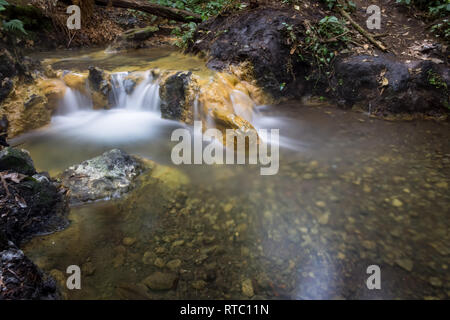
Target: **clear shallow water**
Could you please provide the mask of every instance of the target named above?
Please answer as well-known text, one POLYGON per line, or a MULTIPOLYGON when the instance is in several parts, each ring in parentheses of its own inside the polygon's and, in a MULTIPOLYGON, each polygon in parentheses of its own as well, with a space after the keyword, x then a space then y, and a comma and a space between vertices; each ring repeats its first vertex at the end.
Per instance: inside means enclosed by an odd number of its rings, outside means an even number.
MULTIPOLYGON (((181 166, 175 167, 189 177, 189 184, 173 194, 155 183, 136 188, 124 199, 72 208, 70 215, 71 226, 64 231, 32 240, 24 251, 43 269, 64 280, 67 265, 77 264, 83 268, 82 291, 64 291, 68 299, 155 299, 208 298, 249 299, 249 282, 253 289, 253 298, 281 299, 435 298, 446 299, 450 297, 449 249, 450 213, 450 152, 448 123, 422 122, 389 122, 372 119, 363 114, 343 111, 328 107, 309 107, 294 103, 260 108, 259 116, 254 122, 257 128, 280 128, 280 172, 274 176, 260 176, 258 166, 181 166), (177 276, 174 289, 161 291, 148 290, 142 281, 157 271, 177 276), (381 290, 368 290, 366 268, 374 264, 381 267, 381 290)), ((55 174, 67 167, 116 147, 170 166, 170 132, 183 124, 159 119, 154 113, 126 110, 112 110, 76 114, 55 119, 51 126, 18 139, 31 153, 37 167, 55 174)))

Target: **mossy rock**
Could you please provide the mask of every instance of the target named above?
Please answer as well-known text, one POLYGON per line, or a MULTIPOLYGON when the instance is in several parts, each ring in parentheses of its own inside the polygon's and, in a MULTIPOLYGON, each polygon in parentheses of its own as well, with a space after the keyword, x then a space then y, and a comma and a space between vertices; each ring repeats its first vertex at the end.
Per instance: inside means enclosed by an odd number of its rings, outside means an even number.
POLYGON ((155 32, 159 31, 159 28, 156 26, 150 26, 143 28, 139 28, 128 30, 119 37, 123 40, 132 41, 141 41, 146 40, 151 37, 152 37, 155 32))
POLYGON ((0 151, 0 171, 4 171, 8 170, 20 173, 27 175, 32 175, 36 172, 33 161, 27 151, 10 147, 7 147, 0 151))

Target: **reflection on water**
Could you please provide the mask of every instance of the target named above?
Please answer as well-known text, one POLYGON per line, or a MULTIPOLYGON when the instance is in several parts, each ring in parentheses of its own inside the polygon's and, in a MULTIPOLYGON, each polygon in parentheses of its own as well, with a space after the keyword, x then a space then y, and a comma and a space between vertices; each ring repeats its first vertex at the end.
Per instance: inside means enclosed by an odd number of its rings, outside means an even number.
MULTIPOLYGON (((372 119, 363 115, 325 107, 309 107, 294 104, 262 108, 254 124, 259 128, 280 128, 280 172, 274 176, 260 176, 257 166, 182 166, 176 167, 189 177, 189 183, 175 192, 157 182, 145 183, 120 200, 73 208, 70 213, 71 225, 67 230, 48 236, 36 238, 26 246, 25 251, 37 264, 63 282, 67 266, 74 264, 82 266, 82 291, 64 291, 67 298, 173 299, 186 298, 265 299, 450 298, 449 254, 450 162, 449 128, 447 123, 421 122, 389 122, 372 119), (366 268, 373 264, 381 266, 381 290, 368 290, 366 268), (155 283, 167 285, 167 290, 157 290, 155 283)), ((120 110, 86 114, 80 113, 78 123, 64 123, 64 118, 55 119, 55 125, 23 138, 23 147, 29 150, 38 168, 56 173, 69 165, 95 156, 112 147, 118 147, 170 165, 170 133, 178 124, 158 119, 146 119, 152 115, 124 115, 120 110), (116 124, 112 130, 105 130, 101 120, 116 124), (96 121, 83 117, 99 117, 96 121), (140 139, 120 139, 134 136, 140 139)))

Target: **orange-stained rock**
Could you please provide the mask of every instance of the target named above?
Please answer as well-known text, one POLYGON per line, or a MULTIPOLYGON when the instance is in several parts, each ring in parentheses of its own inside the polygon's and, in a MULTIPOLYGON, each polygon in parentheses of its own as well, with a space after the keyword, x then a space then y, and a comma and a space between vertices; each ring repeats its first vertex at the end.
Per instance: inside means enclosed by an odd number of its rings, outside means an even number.
POLYGON ((67 73, 63 78, 63 80, 67 86, 73 89, 75 89, 83 93, 86 93, 86 84, 87 74, 71 73, 67 73))

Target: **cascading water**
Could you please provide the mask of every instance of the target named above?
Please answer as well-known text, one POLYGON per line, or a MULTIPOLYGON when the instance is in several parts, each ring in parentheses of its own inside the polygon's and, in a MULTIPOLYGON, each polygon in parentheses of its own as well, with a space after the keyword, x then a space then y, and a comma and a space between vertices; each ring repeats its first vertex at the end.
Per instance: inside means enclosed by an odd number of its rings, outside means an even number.
POLYGON ((66 92, 63 98, 60 102, 57 112, 58 115, 65 115, 82 110, 92 110, 93 106, 92 99, 91 99, 77 90, 67 87, 66 92))
POLYGON ((109 98, 111 109, 107 110, 93 110, 92 98, 74 89, 68 88, 65 95, 60 104, 60 109, 57 114, 52 120, 52 129, 68 136, 75 137, 79 140, 102 144, 127 143, 134 141, 145 140, 162 133, 162 127, 173 127, 175 122, 161 119, 160 107, 159 86, 158 80, 153 77, 150 70, 132 78, 128 72, 120 72, 111 74, 111 94, 109 98))

